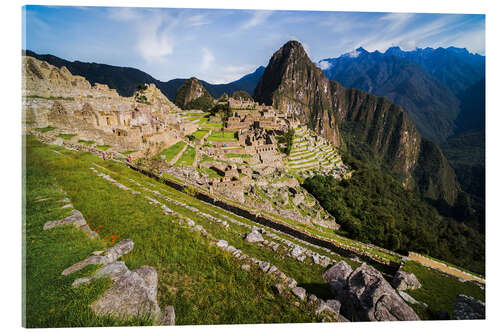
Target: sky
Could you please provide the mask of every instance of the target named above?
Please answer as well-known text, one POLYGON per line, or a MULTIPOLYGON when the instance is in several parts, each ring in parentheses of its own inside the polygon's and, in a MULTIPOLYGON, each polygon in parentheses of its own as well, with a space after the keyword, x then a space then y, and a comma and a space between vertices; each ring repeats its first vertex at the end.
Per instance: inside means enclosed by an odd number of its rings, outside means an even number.
POLYGON ((297 40, 301 42, 312 61, 318 62, 322 59, 336 57, 361 47, 371 52, 377 50, 381 52, 392 46, 398 46, 405 50, 429 47, 463 47, 474 53, 485 55, 485 16, 474 14, 435 14, 311 11, 288 11, 156 8, 42 6, 24 6, 23 11, 23 48, 42 54, 50 54, 72 61, 76 60, 137 68, 162 81, 193 76, 211 83, 226 83, 236 80, 260 66, 266 66, 273 53, 289 40, 297 40))

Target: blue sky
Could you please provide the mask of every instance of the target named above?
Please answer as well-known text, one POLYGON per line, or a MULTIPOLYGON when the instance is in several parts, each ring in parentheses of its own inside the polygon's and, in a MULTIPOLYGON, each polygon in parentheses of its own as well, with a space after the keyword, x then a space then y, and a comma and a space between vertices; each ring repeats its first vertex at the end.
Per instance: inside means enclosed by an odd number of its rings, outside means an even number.
POLYGON ((291 39, 300 41, 313 61, 339 56, 361 46, 369 51, 383 51, 392 46, 400 46, 404 51, 421 47, 464 47, 472 52, 485 55, 485 15, 386 13, 309 11, 275 11, 144 8, 97 7, 29 6, 23 8, 25 14, 24 21, 23 47, 39 53, 49 53, 68 60, 77 60, 138 68, 163 81, 194 76, 212 83, 223 83, 233 81, 267 63, 272 55, 282 44, 291 39))

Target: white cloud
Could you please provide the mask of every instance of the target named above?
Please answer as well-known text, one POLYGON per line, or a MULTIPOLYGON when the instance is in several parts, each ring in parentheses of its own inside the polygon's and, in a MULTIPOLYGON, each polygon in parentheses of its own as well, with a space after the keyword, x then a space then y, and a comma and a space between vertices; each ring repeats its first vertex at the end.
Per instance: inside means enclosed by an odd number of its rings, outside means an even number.
POLYGON ((208 81, 214 84, 222 84, 231 82, 239 79, 243 76, 252 72, 259 66, 255 65, 220 65, 218 66, 212 66, 212 73, 211 77, 208 81))
POLYGON ((329 61, 323 61, 323 60, 318 63, 318 67, 322 70, 326 70, 330 68, 331 67, 331 63, 327 62, 329 61))
POLYGON ((267 19, 272 13, 272 11, 267 11, 257 10, 252 13, 252 17, 247 21, 243 23, 243 24, 240 28, 241 30, 245 30, 259 25, 265 22, 267 19))
POLYGON ((205 15, 199 14, 197 15, 192 15, 187 17, 185 21, 186 24, 190 26, 199 26, 206 25, 211 23, 206 17, 205 15))
POLYGON ((122 8, 110 8, 109 11, 109 17, 114 20, 121 21, 131 21, 139 19, 141 19, 142 15, 141 16, 137 9, 136 9, 124 7, 122 8))
POLYGON ((201 71, 205 72, 210 69, 212 65, 215 60, 215 58, 213 54, 210 50, 206 48, 202 48, 202 52, 201 71))

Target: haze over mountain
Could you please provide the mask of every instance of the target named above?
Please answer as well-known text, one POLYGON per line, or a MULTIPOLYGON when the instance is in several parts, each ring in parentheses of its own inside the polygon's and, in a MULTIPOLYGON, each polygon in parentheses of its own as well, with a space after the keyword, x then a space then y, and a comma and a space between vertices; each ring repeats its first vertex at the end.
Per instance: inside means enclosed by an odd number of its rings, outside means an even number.
MULTIPOLYGON (((76 61, 72 62, 49 54, 42 55, 26 49, 22 54, 41 60, 58 67, 65 66, 75 75, 85 76, 91 84, 98 83, 107 84, 111 89, 116 89, 121 96, 132 96, 138 84, 153 83, 173 102, 177 91, 187 79, 183 78, 178 78, 167 81, 161 81, 144 72, 134 68, 114 66, 105 64, 91 63, 76 61)), ((211 84, 202 80, 199 80, 212 96, 216 98, 220 97, 224 93, 231 94, 236 91, 243 90, 253 94, 253 91, 264 70, 264 66, 260 66, 252 73, 246 75, 235 81, 225 84, 211 84)))

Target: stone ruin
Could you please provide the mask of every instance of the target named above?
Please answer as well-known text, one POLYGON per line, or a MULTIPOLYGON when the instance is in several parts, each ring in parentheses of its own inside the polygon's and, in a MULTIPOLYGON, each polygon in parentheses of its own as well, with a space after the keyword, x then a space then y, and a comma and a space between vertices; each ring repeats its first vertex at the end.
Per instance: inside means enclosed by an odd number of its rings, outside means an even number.
POLYGON ((179 114, 179 109, 164 96, 154 84, 146 84, 144 89, 140 93, 143 98, 119 96, 115 89, 111 89, 106 85, 97 83, 92 86, 84 77, 72 75, 66 67, 58 68, 47 63, 28 56, 23 56, 22 66, 23 72, 23 109, 25 121, 34 123, 34 127, 42 127, 51 126, 56 127, 58 132, 77 135, 72 139, 75 143, 79 140, 93 141, 101 145, 110 145, 115 151, 145 151, 149 149, 154 153, 180 140, 197 129, 193 123, 183 121, 179 114))

